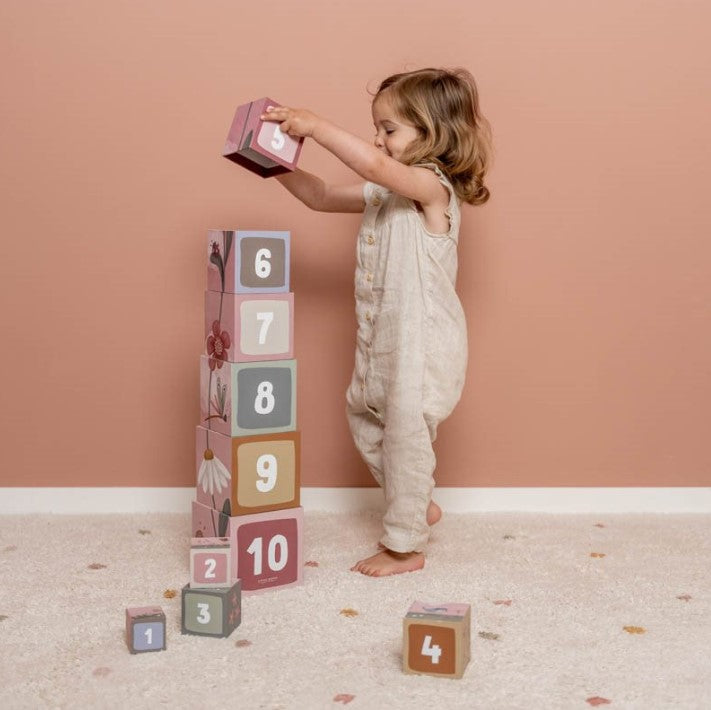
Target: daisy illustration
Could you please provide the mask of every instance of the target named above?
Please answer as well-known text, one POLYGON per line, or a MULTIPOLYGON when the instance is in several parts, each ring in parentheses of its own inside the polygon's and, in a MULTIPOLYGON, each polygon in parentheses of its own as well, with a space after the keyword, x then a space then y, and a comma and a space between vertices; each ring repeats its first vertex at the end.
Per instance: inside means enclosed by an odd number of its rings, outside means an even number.
POLYGON ((214 504, 214 493, 220 494, 224 488, 228 486, 231 480, 231 476, 229 471, 221 461, 216 457, 211 449, 208 448, 204 450, 203 459, 198 472, 198 485, 201 485, 204 493, 209 493, 213 498, 213 507, 217 508, 214 504))

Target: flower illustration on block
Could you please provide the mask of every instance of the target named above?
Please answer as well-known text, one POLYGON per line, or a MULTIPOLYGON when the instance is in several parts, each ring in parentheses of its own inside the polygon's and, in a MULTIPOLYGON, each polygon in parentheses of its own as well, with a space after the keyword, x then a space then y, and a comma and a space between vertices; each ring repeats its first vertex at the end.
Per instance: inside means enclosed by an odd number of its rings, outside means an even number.
POLYGON ((229 485, 231 478, 230 472, 220 460, 216 457, 211 449, 208 448, 204 450, 203 459, 198 472, 198 485, 201 485, 204 492, 212 495, 221 493, 224 487, 229 485))
POLYGON ((209 415, 204 419, 207 421, 214 418, 218 418, 227 421, 230 416, 230 408, 229 403, 227 400, 227 385, 222 383, 220 377, 218 376, 214 394, 208 404, 212 408, 218 413, 209 415))
POLYGON ((209 369, 214 371, 216 367, 221 368, 224 361, 227 360, 227 352, 231 345, 231 335, 225 330, 221 330, 221 326, 219 321, 215 320, 212 325, 212 332, 207 339, 207 352, 209 356, 209 369))

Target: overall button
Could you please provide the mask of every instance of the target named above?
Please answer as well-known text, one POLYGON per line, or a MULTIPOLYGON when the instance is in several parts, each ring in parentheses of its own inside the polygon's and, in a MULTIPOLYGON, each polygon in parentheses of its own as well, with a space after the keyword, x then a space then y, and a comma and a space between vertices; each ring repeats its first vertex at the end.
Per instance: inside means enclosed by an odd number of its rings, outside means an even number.
POLYGON ((368 282, 372 282, 373 280, 373 274, 369 272, 369 273, 366 274, 366 279, 368 282))
POLYGON ((366 320, 369 322, 373 321, 372 320, 372 315, 371 311, 367 311, 365 315, 366 320))
POLYGON ((368 234, 370 235, 367 235, 366 240, 369 245, 373 245, 375 243, 375 239, 373 235, 372 234, 368 234))

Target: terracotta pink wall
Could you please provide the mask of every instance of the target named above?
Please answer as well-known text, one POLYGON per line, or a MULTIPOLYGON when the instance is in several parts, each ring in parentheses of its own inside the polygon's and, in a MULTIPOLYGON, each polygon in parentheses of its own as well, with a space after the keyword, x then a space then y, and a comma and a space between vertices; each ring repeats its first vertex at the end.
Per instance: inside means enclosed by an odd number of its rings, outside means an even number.
MULTIPOLYGON (((493 123, 497 150, 488 206, 464 213, 459 288, 470 326, 470 367, 462 404, 440 431, 438 483, 459 486, 636 485, 710 485, 711 319, 710 78, 709 7, 703 4, 635 1, 584 3, 363 1, 247 2, 169 0, 129 2, 6 0, 0 5, 2 94, 0 145, 2 181, 0 484, 168 486, 192 484, 202 326, 205 234, 208 227, 292 230, 300 427, 303 433, 304 485, 355 485, 371 483, 350 442, 342 408, 355 345, 352 287, 356 217, 310 213, 273 181, 264 181, 219 157, 236 104, 268 94, 281 102, 312 108, 365 138, 372 135, 367 89, 390 72, 427 65, 467 65, 478 78, 485 113, 493 123)), ((303 151, 301 166, 336 181, 351 180, 349 170, 311 143, 303 151)))

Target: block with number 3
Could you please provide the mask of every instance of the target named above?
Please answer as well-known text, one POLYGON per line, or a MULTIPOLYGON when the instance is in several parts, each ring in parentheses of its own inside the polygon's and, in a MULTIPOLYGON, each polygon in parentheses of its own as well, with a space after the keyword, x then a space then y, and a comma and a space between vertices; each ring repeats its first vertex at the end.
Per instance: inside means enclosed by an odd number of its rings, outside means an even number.
POLYGON ((228 637, 241 622, 241 584, 238 579, 231 587, 225 587, 210 589, 201 588, 195 589, 186 584, 182 590, 182 604, 181 633, 186 634, 219 637, 228 637))
POLYGON ((293 293, 268 295, 264 294, 242 295, 209 291, 205 293, 205 317, 204 322, 205 352, 214 363, 218 361, 245 362, 262 360, 293 359, 293 293))
POLYGON ((231 517, 194 501, 192 505, 192 536, 208 535, 210 530, 217 529, 230 540, 234 574, 242 583, 242 593, 246 595, 267 590, 298 585, 302 583, 303 553, 303 508, 299 507, 259 514, 231 517))
POLYGON ((231 293, 289 293, 290 239, 289 231, 243 230, 209 230, 207 244, 207 290, 231 293))
POLYGON ((190 562, 190 581, 188 587, 193 588, 206 588, 229 587, 236 581, 232 575, 232 569, 229 538, 203 537, 191 539, 190 562))
POLYGON ((259 118, 270 107, 280 107, 279 103, 265 97, 237 107, 223 151, 223 156, 234 162, 263 177, 282 174, 295 169, 304 140, 282 133, 278 122, 263 121, 259 118))
POLYGON ((166 650, 166 616, 160 607, 132 607, 126 609, 125 614, 126 644, 132 654, 154 651, 166 650))
POLYGON ((403 621, 403 672, 410 674, 422 674, 456 678, 461 678, 470 659, 470 632, 471 622, 470 605, 461 603, 431 604, 416 601, 412 604, 403 621))

